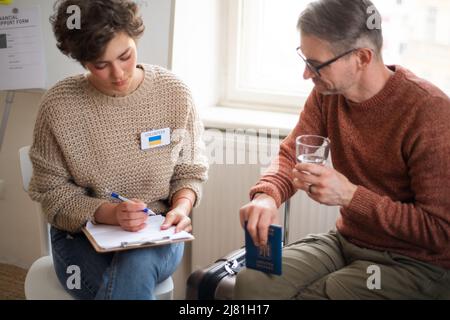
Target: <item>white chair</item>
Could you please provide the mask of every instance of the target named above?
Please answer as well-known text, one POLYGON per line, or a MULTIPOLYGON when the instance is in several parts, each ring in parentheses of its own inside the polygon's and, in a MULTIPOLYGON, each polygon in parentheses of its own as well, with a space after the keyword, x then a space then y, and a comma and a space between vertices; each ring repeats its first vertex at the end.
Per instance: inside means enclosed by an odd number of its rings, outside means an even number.
MULTIPOLYGON (((63 288, 58 279, 53 266, 53 261, 51 256, 49 232, 48 225, 41 213, 39 212, 41 244, 42 252, 43 256, 36 260, 28 270, 25 281, 25 295, 27 300, 73 300, 74 298, 63 288)), ((19 151, 20 164, 24 189, 27 193, 32 173, 32 164, 29 155, 30 146, 21 147, 19 151)), ((157 285, 155 289, 155 295, 157 300, 169 300, 173 299, 173 291, 174 287, 172 277, 170 277, 157 285)))

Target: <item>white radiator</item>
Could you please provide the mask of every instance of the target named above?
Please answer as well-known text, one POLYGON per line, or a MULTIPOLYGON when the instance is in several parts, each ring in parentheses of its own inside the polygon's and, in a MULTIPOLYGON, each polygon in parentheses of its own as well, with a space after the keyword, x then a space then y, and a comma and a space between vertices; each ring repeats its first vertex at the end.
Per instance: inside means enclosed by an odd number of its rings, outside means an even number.
MULTIPOLYGON (((261 165, 247 163, 255 163, 252 159, 252 152, 256 149, 256 145, 268 155, 275 155, 279 149, 269 149, 266 139, 256 139, 255 136, 237 135, 234 140, 229 136, 225 138, 224 134, 217 131, 213 132, 205 132, 215 136, 215 153, 211 152, 211 143, 207 149, 217 163, 210 164, 209 179, 204 188, 203 199, 200 206, 193 211, 193 233, 196 239, 192 244, 192 271, 206 266, 231 251, 244 245, 244 233, 240 225, 239 216, 239 209, 248 202, 248 191, 259 179, 261 172, 261 165), (232 164, 224 164, 227 156, 229 160, 234 157, 236 161, 232 164), (217 153, 223 153, 224 162, 217 161, 217 153), (244 148, 246 156, 246 161, 239 161, 238 157, 243 157, 242 152, 244 148), (222 143, 217 141, 222 135, 222 143)), ((338 208, 320 205, 309 199, 304 192, 299 192, 290 200, 290 211, 288 244, 310 233, 325 232, 333 228, 338 214, 338 208)), ((273 141, 272 146, 278 146, 279 140, 273 141)), ((280 216, 283 217, 284 205, 280 209, 280 216)))

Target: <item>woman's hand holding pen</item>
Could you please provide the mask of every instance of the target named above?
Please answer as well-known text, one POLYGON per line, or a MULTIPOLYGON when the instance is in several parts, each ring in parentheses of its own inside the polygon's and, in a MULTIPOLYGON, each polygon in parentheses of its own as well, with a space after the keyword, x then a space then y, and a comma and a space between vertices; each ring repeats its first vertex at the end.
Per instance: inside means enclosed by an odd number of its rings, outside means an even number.
POLYGON ((114 210, 114 214, 116 218, 118 223, 124 230, 134 232, 138 231, 144 228, 146 225, 145 223, 148 217, 148 215, 142 210, 146 208, 146 203, 136 199, 130 199, 133 201, 128 201, 117 204, 114 210))
POLYGON ((141 230, 145 227, 145 222, 147 218, 147 214, 142 210, 147 206, 143 202, 139 200, 134 199, 131 201, 127 201, 119 203, 105 203, 100 206, 96 211, 94 217, 96 223, 100 223, 112 225, 120 225, 124 230, 133 232, 141 230))
MULTIPOLYGON (((124 230, 134 232, 138 231, 144 228, 149 214, 156 214, 147 207, 145 203, 137 199, 128 199, 116 193, 107 191, 113 198, 121 200, 121 203, 104 203, 97 209, 94 215, 95 222, 113 225, 120 225, 124 230)), ((191 232, 192 230, 191 220, 189 216, 195 201, 196 194, 191 189, 181 189, 173 197, 171 210, 166 215, 165 219, 161 227, 163 231, 174 225, 176 226, 176 232, 184 231, 191 232)))

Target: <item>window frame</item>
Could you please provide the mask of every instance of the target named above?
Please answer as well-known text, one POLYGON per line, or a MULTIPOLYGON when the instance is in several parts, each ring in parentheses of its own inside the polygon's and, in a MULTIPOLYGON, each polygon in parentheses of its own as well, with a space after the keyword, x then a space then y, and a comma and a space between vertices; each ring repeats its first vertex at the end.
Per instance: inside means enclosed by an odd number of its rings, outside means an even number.
MULTIPOLYGON (((245 0, 228 0, 229 33, 227 41, 228 45, 227 56, 227 71, 225 77, 225 90, 222 98, 220 104, 224 106, 277 112, 292 113, 298 113, 303 107, 310 93, 303 96, 274 93, 269 91, 257 90, 253 90, 239 87, 239 77, 241 74, 240 65, 241 52, 240 52, 243 39, 242 27, 243 19, 243 7, 245 4, 245 0)), ((293 53, 297 46, 293 43, 293 53)), ((302 77, 301 72, 298 77, 302 77)))
MULTIPOLYGON (((241 48, 242 44, 246 36, 242 30, 244 21, 243 20, 245 0, 227 0, 228 12, 228 21, 229 31, 227 35, 228 39, 224 42, 228 44, 226 51, 226 69, 224 77, 224 89, 221 96, 220 105, 224 106, 276 112, 297 113, 302 110, 309 94, 299 95, 298 93, 290 95, 266 90, 251 89, 240 87, 240 82, 239 77, 242 77, 241 62, 242 57, 241 48)), ((418 76, 431 82, 449 95, 449 89, 417 70, 411 69, 418 76)), ((405 61, 395 61, 394 63, 410 68, 405 61)), ((389 54, 383 50, 383 57, 389 57, 389 54)), ((300 71, 298 77, 303 77, 300 71)), ((387 40, 385 35, 385 41, 387 40)))

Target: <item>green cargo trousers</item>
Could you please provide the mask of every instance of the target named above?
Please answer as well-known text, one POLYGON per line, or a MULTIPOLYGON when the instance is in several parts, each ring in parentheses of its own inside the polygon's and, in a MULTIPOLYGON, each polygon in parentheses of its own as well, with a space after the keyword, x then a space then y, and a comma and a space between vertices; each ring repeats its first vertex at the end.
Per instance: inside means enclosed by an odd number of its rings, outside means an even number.
POLYGON ((303 239, 287 246, 283 250, 283 272, 281 276, 272 275, 250 269, 244 269, 238 273, 234 293, 234 299, 373 299, 450 299, 450 271, 428 263, 423 262, 398 254, 367 249, 359 247, 349 242, 335 230, 325 234, 310 235, 303 239))

